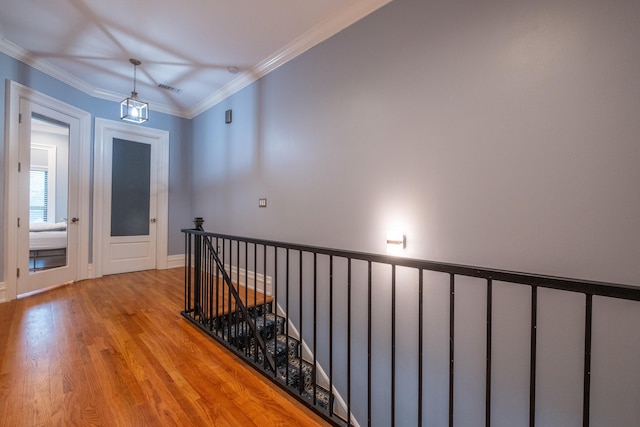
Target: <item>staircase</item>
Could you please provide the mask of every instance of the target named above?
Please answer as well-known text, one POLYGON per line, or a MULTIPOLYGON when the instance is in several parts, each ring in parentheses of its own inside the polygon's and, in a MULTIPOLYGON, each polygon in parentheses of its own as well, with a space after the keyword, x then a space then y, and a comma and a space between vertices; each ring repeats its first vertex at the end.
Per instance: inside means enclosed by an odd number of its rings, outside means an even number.
MULTIPOLYGON (((194 219, 195 227, 185 238, 186 248, 184 309, 181 314, 199 328, 217 340, 331 424, 336 426, 353 425, 346 415, 351 413, 340 397, 331 392, 334 388, 331 375, 327 376, 317 363, 312 351, 300 340, 294 322, 280 306, 277 299, 270 296, 264 274, 259 285, 256 271, 249 272, 245 268, 252 258, 247 245, 241 255, 241 246, 230 244, 208 235, 202 228, 202 218, 194 219), (243 264, 238 262, 242 254, 243 264)), ((253 266, 257 258, 257 246, 253 246, 253 266)))
POLYGON ((311 362, 303 359, 300 340, 286 334, 287 326, 284 317, 274 314, 272 308, 272 303, 268 302, 252 308, 248 310, 255 323, 257 331, 264 341, 267 352, 275 362, 275 373, 266 361, 262 350, 258 345, 247 322, 241 319, 237 312, 212 319, 214 327, 212 332, 232 346, 258 368, 262 370, 268 375, 274 377, 291 392, 328 415, 331 413, 332 397, 330 392, 316 382, 316 370, 311 362))
POLYGON ((249 318, 239 308, 230 292, 224 290, 226 286, 223 281, 218 281, 218 285, 209 299, 212 304, 197 304, 195 309, 181 313, 205 332, 223 343, 255 368, 273 380, 284 389, 336 425, 342 424, 333 412, 333 396, 326 387, 319 384, 317 370, 311 361, 305 360, 300 340, 287 334, 288 327, 285 317, 275 314, 273 298, 235 284, 234 287, 249 318), (263 342, 267 357, 261 347, 259 340, 263 342), (272 360, 273 368, 268 360, 272 360), (254 336, 253 329, 258 335, 254 336))

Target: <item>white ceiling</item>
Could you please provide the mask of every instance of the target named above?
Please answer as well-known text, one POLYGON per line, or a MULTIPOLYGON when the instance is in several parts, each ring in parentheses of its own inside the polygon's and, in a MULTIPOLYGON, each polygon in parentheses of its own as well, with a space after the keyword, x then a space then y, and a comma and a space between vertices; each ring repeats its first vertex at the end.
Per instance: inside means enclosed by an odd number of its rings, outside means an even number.
POLYGON ((143 62, 137 71, 137 91, 141 99, 150 103, 151 111, 159 111, 190 118, 205 110, 275 68, 350 25, 391 0, 183 0, 179 1, 163 0, 0 0, 0 50, 93 96, 116 101, 124 99, 133 90, 133 66, 128 62, 131 57, 143 62), (160 84, 176 88, 179 92, 159 88, 160 84), (228 67, 237 67, 239 72, 232 74, 228 67))

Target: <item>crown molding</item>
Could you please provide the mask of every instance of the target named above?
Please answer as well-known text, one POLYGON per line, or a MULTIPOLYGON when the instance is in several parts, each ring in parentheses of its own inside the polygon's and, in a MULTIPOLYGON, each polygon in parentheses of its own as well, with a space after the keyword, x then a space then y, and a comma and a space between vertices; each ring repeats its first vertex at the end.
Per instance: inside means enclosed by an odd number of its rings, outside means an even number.
MULTIPOLYGON (((333 14, 329 18, 318 24, 293 41, 282 48, 207 97, 190 109, 184 110, 166 105, 154 103, 152 111, 163 113, 187 119, 191 119, 231 96, 267 74, 363 18, 393 0, 360 0, 348 4, 333 14)), ((26 50, 4 38, 0 38, 0 51, 17 60, 93 97, 115 102, 122 102, 123 95, 96 87, 82 80, 38 57, 26 50)))
MULTIPOLYGON (((4 38, 0 39, 0 51, 17 60, 76 89, 81 91, 90 96, 101 99, 119 103, 124 99, 123 95, 118 93, 98 88, 78 78, 48 62, 39 58, 30 52, 4 38)), ((165 105, 153 103, 152 111, 164 113, 180 117, 187 118, 188 114, 187 112, 165 105)))
POLYGON ((193 107, 189 112, 189 118, 195 117, 279 67, 358 21, 393 0, 361 0, 340 9, 330 17, 317 25, 272 55, 262 61, 193 107))
POLYGON ((30 52, 4 38, 0 39, 0 51, 21 62, 75 88, 89 94, 94 90, 92 86, 65 71, 34 55, 30 52))

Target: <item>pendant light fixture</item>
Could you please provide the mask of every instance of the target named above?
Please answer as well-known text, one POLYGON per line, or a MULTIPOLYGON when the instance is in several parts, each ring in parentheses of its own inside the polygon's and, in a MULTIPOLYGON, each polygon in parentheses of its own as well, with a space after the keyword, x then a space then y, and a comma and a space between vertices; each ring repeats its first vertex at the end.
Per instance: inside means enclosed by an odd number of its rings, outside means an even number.
POLYGON ((133 90, 130 97, 128 97, 121 102, 121 119, 127 121, 135 123, 141 123, 146 122, 149 118, 149 104, 139 100, 136 90, 136 69, 142 62, 133 58, 128 61, 134 66, 134 83, 133 90))

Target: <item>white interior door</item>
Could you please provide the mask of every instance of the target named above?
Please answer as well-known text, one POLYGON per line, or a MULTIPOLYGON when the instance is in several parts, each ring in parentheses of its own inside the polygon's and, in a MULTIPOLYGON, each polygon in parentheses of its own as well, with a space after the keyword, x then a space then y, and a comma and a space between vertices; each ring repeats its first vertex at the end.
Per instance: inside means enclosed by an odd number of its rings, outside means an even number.
POLYGON ((157 150, 152 142, 140 137, 112 134, 104 150, 106 165, 112 165, 105 170, 104 214, 103 221, 105 234, 103 253, 103 274, 111 274, 152 269, 156 269, 157 180, 157 150))
POLYGON ((96 271, 97 275, 122 273, 166 267, 167 201, 168 159, 168 132, 137 126, 96 119, 96 150, 95 154, 96 200, 94 220, 98 223, 93 233, 97 238, 94 253, 94 264, 97 258, 101 262, 96 271))
POLYGON ((90 176, 91 114, 15 82, 7 81, 5 85, 6 93, 4 167, 2 171, 5 180, 4 233, 3 237, 5 277, 5 291, 0 287, 0 301, 14 299, 18 295, 89 277, 89 234, 90 176), (38 253, 37 257, 48 255, 45 259, 31 259, 30 232, 30 217, 31 211, 40 216, 41 223, 67 223, 66 252, 57 247, 55 251, 47 253, 38 253), (46 209, 47 217, 45 222, 42 216, 45 211, 42 192, 44 183, 42 171, 47 171, 48 196, 46 209), (40 202, 34 204, 35 209, 30 209, 32 185, 39 185, 40 202), (31 182, 31 169, 40 170, 40 177, 35 176, 31 182))
POLYGON ((24 294, 78 279, 78 195, 80 124, 79 119, 25 99, 20 99, 19 149, 18 200, 18 263, 17 294, 24 294))

